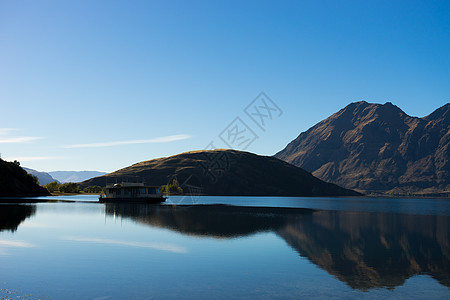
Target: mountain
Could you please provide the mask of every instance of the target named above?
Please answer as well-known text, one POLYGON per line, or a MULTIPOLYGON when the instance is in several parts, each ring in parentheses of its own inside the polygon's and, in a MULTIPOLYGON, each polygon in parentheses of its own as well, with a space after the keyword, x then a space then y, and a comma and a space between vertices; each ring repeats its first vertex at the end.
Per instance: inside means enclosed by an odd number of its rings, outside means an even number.
POLYGON ((27 173, 37 177, 40 185, 45 185, 51 182, 55 181, 55 179, 49 174, 45 172, 36 171, 36 170, 23 167, 22 167, 27 173))
POLYGON ((411 194, 450 194, 449 172, 450 168, 449 158, 450 130, 450 104, 445 105, 423 118, 411 117, 390 102, 383 104, 374 104, 361 101, 349 105, 302 133, 274 156, 296 166, 303 168, 323 180, 335 183, 344 187, 364 192, 411 194))
POLYGON ((92 171, 53 171, 48 173, 57 180, 62 183, 73 182, 78 183, 76 182, 81 182, 92 178, 94 177, 101 176, 107 174, 106 172, 92 171))
POLYGON ((17 196, 45 196, 50 194, 46 189, 38 185, 35 181, 36 180, 17 164, 0 159, 0 197, 17 196))
POLYGON ((317 179, 308 172, 273 157, 261 156, 247 152, 231 150, 207 150, 201 151, 188 152, 177 155, 141 162, 109 174, 82 182, 81 187, 96 185, 103 186, 107 183, 112 183, 125 181, 136 182, 144 182, 148 184, 160 186, 171 182, 175 178, 186 193, 209 195, 246 196, 332 196, 355 195, 360 194, 317 179))

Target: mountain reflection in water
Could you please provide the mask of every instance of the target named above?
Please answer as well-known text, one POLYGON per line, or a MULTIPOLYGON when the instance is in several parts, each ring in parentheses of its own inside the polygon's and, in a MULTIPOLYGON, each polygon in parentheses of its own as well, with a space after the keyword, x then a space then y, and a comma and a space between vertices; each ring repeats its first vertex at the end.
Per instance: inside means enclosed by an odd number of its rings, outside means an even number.
POLYGON ((0 204, 0 232, 6 230, 13 232, 15 232, 20 224, 28 218, 35 214, 36 210, 35 206, 28 205, 6 204, 0 204))
POLYGON ((374 288, 394 288, 401 285, 412 276, 422 274, 429 275, 445 286, 450 287, 450 271, 449 216, 410 215, 386 213, 333 211, 316 211, 304 209, 257 207, 243 207, 216 205, 192 206, 166 206, 111 204, 106 204, 105 208, 106 214, 131 219, 139 223, 164 228, 191 235, 224 238, 246 236, 260 232, 274 232, 284 239, 299 254, 353 288, 363 290, 374 288))

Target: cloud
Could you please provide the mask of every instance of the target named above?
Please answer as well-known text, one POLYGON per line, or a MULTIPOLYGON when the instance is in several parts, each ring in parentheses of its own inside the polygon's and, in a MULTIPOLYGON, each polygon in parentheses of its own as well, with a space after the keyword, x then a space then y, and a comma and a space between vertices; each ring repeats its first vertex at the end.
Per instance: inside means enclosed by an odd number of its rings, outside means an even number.
POLYGON ((149 248, 157 250, 166 251, 176 253, 187 253, 187 248, 174 245, 163 243, 151 243, 137 242, 117 240, 107 239, 94 238, 80 237, 68 237, 63 237, 60 239, 65 240, 83 242, 96 243, 113 245, 126 246, 142 248, 149 248))
POLYGON ((0 128, 0 144, 13 143, 24 143, 42 139, 42 137, 27 137, 29 136, 21 137, 11 137, 11 133, 18 130, 17 128, 0 128))
POLYGON ((7 135, 14 131, 19 130, 15 128, 0 128, 0 135, 7 135))
POLYGON ((42 137, 14 137, 12 138, 0 138, 0 143, 23 143, 32 141, 42 139, 42 137))
POLYGON ((103 142, 99 143, 81 144, 69 145, 61 146, 64 148, 85 148, 106 147, 110 147, 115 146, 135 144, 158 143, 163 143, 176 141, 191 138, 191 136, 186 134, 182 134, 180 135, 174 135, 156 138, 143 140, 118 141, 114 142, 103 142))
POLYGON ((16 160, 20 162, 26 162, 35 161, 46 160, 63 159, 62 157, 48 156, 26 156, 22 157, 18 157, 6 158, 4 159, 8 161, 12 161, 16 160))

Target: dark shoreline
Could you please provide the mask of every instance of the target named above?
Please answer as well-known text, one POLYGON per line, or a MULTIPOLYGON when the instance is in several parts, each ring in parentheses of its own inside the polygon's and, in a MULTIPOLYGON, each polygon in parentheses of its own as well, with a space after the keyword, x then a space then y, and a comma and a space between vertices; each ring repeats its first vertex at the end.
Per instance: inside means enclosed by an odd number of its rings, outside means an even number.
POLYGON ((30 204, 37 203, 50 203, 63 202, 74 203, 78 201, 73 200, 50 199, 38 199, 26 198, 22 197, 14 198, 0 197, 0 204, 27 204, 32 203, 30 204))
MULTIPOLYGON (((0 204, 16 204, 39 203, 54 203, 58 202, 73 203, 101 203, 98 201, 90 201, 74 200, 58 199, 58 197, 65 196, 70 196, 83 195, 81 194, 59 194, 61 195, 43 196, 46 197, 51 197, 54 199, 37 199, 37 197, 43 197, 41 196, 19 196, 15 197, 7 196, 0 196, 0 204)), ((393 200, 400 199, 450 199, 450 194, 447 196, 439 195, 441 196, 436 196, 400 195, 373 195, 351 196, 329 196, 325 198, 350 198, 387 199, 391 199, 393 200)), ((216 196, 211 196, 201 195, 207 197, 264 197, 268 198, 275 197, 298 198, 298 196, 222 196, 214 195, 216 196)), ((188 205, 176 205, 164 204, 161 206, 189 206, 216 205, 214 204, 188 205)), ((322 195, 322 197, 304 197, 307 198, 324 198, 322 195)), ((224 205, 228 206, 228 204, 217 204, 220 205, 224 205)), ((123 202, 120 204, 131 204, 123 202)), ((182 195, 171 195, 174 196, 184 196, 182 195)), ((143 203, 136 203, 139 204, 145 204, 143 203)))

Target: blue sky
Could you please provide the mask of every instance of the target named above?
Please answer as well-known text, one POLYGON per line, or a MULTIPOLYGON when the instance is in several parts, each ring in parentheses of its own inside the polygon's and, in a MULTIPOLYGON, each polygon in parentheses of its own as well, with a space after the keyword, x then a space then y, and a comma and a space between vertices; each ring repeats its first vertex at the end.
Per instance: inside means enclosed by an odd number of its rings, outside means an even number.
POLYGON ((24 166, 44 171, 63 170, 91 170, 112 171, 140 161, 206 148, 212 140, 217 148, 228 147, 219 136, 238 118, 258 137, 245 149, 260 154, 272 156, 300 133, 352 102, 362 100, 378 103, 392 102, 410 115, 422 117, 448 102, 450 97, 450 1, 97 1, 0 1, 0 99, 2 115, 0 119, 0 152, 4 160, 19 159, 24 166), (260 128, 243 110, 263 91, 280 110, 260 128))

